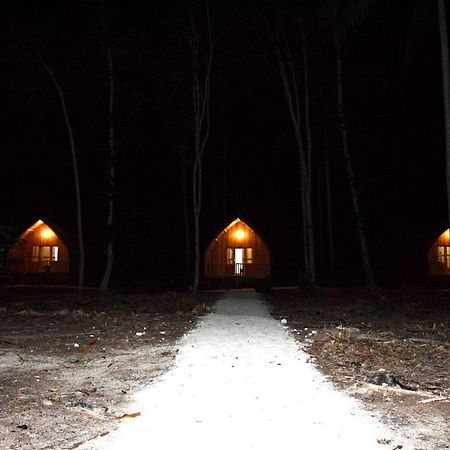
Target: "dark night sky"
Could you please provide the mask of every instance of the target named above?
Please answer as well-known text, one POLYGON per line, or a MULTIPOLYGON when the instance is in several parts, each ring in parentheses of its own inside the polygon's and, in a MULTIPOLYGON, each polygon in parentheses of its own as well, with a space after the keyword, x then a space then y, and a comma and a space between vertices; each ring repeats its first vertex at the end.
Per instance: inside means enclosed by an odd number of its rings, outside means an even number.
MULTIPOLYGON (((401 0, 393 3, 386 0, 374 2, 365 21, 349 31, 344 43, 345 101, 350 143, 365 224, 378 278, 385 282, 412 282, 424 272, 427 245, 441 232, 446 222, 444 129, 438 28, 435 2, 401 0)), ((40 218, 55 224, 74 237, 76 233, 74 192, 69 143, 56 91, 43 68, 33 62, 36 49, 42 53, 62 83, 74 129, 81 178, 88 265, 91 281, 103 271, 103 253, 106 218, 107 146, 107 82, 106 59, 100 36, 94 0, 82 2, 5 2, 0 8, 2 44, 1 49, 1 195, 0 224, 12 226, 19 232, 40 218)), ((117 208, 115 279, 164 279, 181 277, 184 258, 184 233, 180 149, 192 149, 191 61, 186 1, 159 2, 107 2, 107 21, 113 41, 117 95, 115 121, 118 153, 117 208)), ((302 2, 255 0, 246 2, 212 2, 213 29, 217 39, 212 81, 211 135, 205 155, 204 206, 202 213, 203 247, 234 218, 240 216, 264 237, 272 251, 274 275, 279 279, 293 279, 301 267, 302 258, 297 154, 291 125, 283 95, 277 64, 261 22, 279 13, 287 25, 302 2)), ((311 36, 310 73, 312 127, 315 164, 315 214, 320 276, 325 279, 327 255, 323 173, 320 169, 325 143, 329 149, 332 166, 333 206, 340 279, 357 279, 362 269, 337 125, 334 51, 324 30, 316 26, 311 36)), ((309 7, 327 2, 304 2, 309 7)))

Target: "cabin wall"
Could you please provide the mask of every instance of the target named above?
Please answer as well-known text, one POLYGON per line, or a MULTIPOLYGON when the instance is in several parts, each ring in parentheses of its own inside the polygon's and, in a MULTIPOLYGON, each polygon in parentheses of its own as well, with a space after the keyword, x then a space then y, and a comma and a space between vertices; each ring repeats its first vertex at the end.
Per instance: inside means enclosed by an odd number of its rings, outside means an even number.
POLYGON ((435 276, 445 276, 450 275, 450 233, 447 229, 435 242, 431 248, 428 253, 428 261, 429 271, 430 275, 435 276))
POLYGON ((266 246, 256 233, 242 222, 238 222, 237 224, 223 232, 211 243, 206 252, 205 259, 205 276, 208 278, 226 278, 236 276, 255 279, 263 279, 268 277, 270 273, 270 255, 266 246), (239 276, 235 272, 235 265, 232 260, 227 259, 227 250, 236 248, 252 248, 251 262, 247 261, 244 254, 244 263, 242 268, 243 272, 239 276))
POLYGON ((23 262, 16 262, 11 265, 11 272, 16 274, 21 273, 38 273, 42 272, 59 273, 69 273, 69 256, 67 248, 59 238, 46 224, 42 224, 32 231, 26 232, 21 236, 20 241, 15 244, 11 250, 11 255, 16 258, 20 258, 23 262), (48 261, 43 261, 39 258, 33 255, 33 247, 58 247, 58 256, 57 261, 51 260, 51 255, 48 261), (41 232, 45 229, 52 231, 48 237, 44 237, 41 232))

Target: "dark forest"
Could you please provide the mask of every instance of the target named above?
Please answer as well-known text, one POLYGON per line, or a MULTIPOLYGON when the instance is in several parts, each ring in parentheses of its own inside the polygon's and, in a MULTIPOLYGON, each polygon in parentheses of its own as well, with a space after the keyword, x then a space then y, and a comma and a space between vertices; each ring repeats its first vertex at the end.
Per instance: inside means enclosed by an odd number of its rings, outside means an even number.
MULTIPOLYGON (((298 75, 301 125, 305 132, 305 85, 308 89, 309 122, 311 147, 311 190, 317 283, 356 284, 364 282, 363 266, 345 161, 338 112, 335 36, 339 39, 341 53, 343 98, 347 134, 361 216, 375 277, 380 286, 424 282, 427 274, 427 249, 447 226, 444 111, 437 2, 415 1, 252 1, 210 2, 209 11, 213 49, 210 84, 209 135, 204 149, 200 233, 201 255, 214 237, 238 216, 262 235, 271 251, 273 278, 279 283, 293 282, 305 270, 299 153, 280 74, 279 45, 288 45, 298 75), (330 268, 329 212, 336 254, 334 268, 330 268), (330 186, 327 191, 327 160, 330 186)), ((112 283, 127 281, 191 282, 194 260, 192 177, 195 151, 193 93, 192 22, 199 34, 199 64, 204 64, 208 29, 205 3, 184 1, 142 2, 97 1, 39 2, 4 1, 0 7, 1 121, 0 224, 19 234, 38 219, 57 225, 77 255, 77 210, 70 142, 60 100, 47 67, 57 80, 65 98, 77 154, 86 262, 86 283, 98 286, 104 271, 106 246, 111 236, 115 254, 112 283), (114 225, 108 228, 109 130, 114 125, 115 172, 114 225), (109 114, 108 48, 114 68, 114 114, 109 114)))

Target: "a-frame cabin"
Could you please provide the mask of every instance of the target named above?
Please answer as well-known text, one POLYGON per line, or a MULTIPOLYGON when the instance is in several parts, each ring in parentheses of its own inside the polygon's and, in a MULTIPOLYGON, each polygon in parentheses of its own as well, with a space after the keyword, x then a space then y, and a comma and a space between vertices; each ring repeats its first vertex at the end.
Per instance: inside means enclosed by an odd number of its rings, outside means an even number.
POLYGON ((233 278, 256 279, 265 279, 269 277, 270 273, 270 253, 266 245, 259 235, 242 220, 238 218, 232 222, 210 243, 205 253, 205 277, 208 279, 222 279, 233 278))
POLYGON ((448 229, 443 232, 433 244, 428 252, 428 264, 429 274, 432 276, 450 276, 450 230, 448 229))
POLYGON ((41 220, 39 220, 21 234, 19 238, 10 250, 9 255, 12 262, 10 266, 10 270, 13 275, 39 274, 40 273, 60 275, 69 275, 69 253, 67 248, 55 232, 45 223, 41 220))

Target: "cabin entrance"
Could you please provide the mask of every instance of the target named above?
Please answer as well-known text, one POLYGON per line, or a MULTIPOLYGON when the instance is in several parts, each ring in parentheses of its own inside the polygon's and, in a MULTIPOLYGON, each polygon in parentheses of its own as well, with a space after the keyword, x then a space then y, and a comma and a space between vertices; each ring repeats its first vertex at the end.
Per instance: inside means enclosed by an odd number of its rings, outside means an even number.
POLYGON ((243 275, 244 273, 244 248, 235 248, 234 251, 234 274, 237 275, 243 275))
POLYGON ((227 271, 229 275, 238 276, 243 276, 247 275, 247 271, 248 265, 253 263, 253 248, 235 247, 237 248, 227 248, 227 266, 230 267, 231 271, 229 270, 227 271))
POLYGON ((268 249, 262 240, 249 226, 239 219, 236 219, 215 238, 208 247, 205 253, 205 277, 208 279, 225 279, 229 278, 260 279, 264 279, 268 277, 270 273, 270 254, 268 249))

